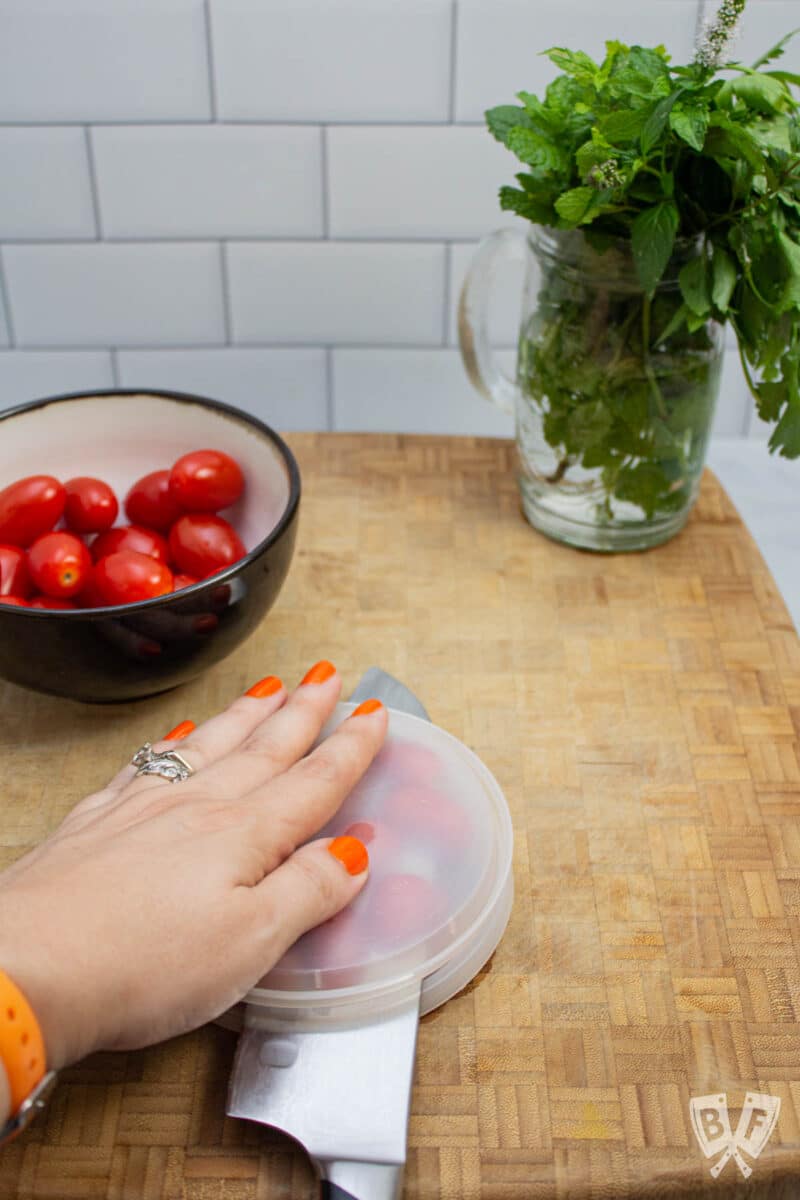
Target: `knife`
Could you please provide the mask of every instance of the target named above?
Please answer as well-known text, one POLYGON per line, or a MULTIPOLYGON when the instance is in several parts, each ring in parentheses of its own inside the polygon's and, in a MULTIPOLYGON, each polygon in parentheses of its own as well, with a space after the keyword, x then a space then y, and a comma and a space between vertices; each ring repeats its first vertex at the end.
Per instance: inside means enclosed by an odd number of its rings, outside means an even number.
MULTIPOLYGON (((420 987, 403 1008, 355 1028, 322 1031, 276 1032, 259 1026, 259 1009, 248 1005, 235 1057, 227 1108, 228 1115, 253 1120, 283 1131, 302 1144, 321 1175, 321 1200, 399 1200, 406 1155, 407 1129, 419 1015, 420 987)), ((349 699, 356 704, 368 698, 380 699, 387 707, 431 720, 423 705, 404 684, 377 666, 367 669, 349 699)))

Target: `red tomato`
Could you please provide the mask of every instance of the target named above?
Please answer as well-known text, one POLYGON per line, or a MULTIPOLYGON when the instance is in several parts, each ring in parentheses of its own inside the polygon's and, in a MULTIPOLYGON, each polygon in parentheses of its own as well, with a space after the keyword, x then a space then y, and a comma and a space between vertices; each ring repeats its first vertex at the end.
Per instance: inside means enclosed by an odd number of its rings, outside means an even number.
POLYGON ((29 607, 27 600, 17 596, 9 595, 0 596, 0 605, 29 607))
POLYGON ((395 790, 387 797, 383 811, 387 823, 397 830, 419 830, 426 841, 433 840, 441 851, 457 852, 467 847, 472 836, 472 829, 468 814, 447 795, 420 784, 409 787, 401 787, 395 790))
POLYGON ((118 512, 118 504, 115 494, 105 482, 92 477, 77 477, 65 483, 66 497, 64 516, 67 527, 74 532, 82 534, 100 532, 110 529, 113 525, 118 512))
POLYGON ((0 491, 0 541, 26 547, 42 534, 52 529, 61 518, 65 505, 66 493, 62 484, 52 476, 38 475, 19 480, 0 491))
POLYGON ((131 551, 152 557, 165 564, 169 558, 169 549, 166 539, 158 532, 135 525, 114 528, 100 534, 92 543, 90 548, 92 557, 95 562, 108 555, 124 551, 131 551))
POLYGON ((32 588, 25 551, 16 546, 0 544, 0 596, 11 595, 24 598, 30 595, 32 588))
POLYGON ((65 532, 55 532, 41 535, 28 550, 28 564, 32 580, 38 589, 47 595, 59 598, 68 598, 77 594, 85 584, 91 569, 91 558, 85 545, 76 535, 65 532))
POLYGON ((370 910, 370 924, 385 936, 391 937, 393 944, 405 942, 432 932, 447 918, 447 897, 439 887, 423 877, 412 874, 390 874, 374 880, 371 885, 370 910))
POLYGON ((173 560, 182 572, 202 577, 215 573, 233 564, 246 554, 245 548, 232 526, 221 517, 200 513, 183 515, 172 527, 169 537, 169 549, 173 560))
POLYGON ((87 578, 85 585, 75 599, 78 607, 85 608, 90 608, 103 607, 107 603, 99 591, 95 579, 96 567, 93 567, 87 578))
POLYGON ((170 494, 182 510, 193 512, 216 512, 233 504, 240 496, 244 487, 244 478, 240 467, 229 455, 217 450, 199 450, 182 456, 174 465, 170 473, 169 482, 170 494))
POLYGON ((169 486, 170 474, 169 470, 160 470, 151 473, 138 480, 130 489, 125 500, 125 512, 132 525, 142 525, 165 533, 183 511, 171 496, 169 486))
POLYGON ((200 581, 197 578, 188 574, 182 573, 178 573, 174 575, 173 588, 176 591, 192 586, 200 581))
POLYGON ((29 601, 29 607, 39 609, 58 610, 73 609, 77 607, 76 603, 72 600, 46 596, 47 595, 40 595, 29 601))
POLYGON ((173 577, 169 568, 163 563, 148 555, 129 550, 123 550, 103 557, 94 569, 94 582, 99 593, 109 605, 127 604, 150 599, 172 591, 173 577))

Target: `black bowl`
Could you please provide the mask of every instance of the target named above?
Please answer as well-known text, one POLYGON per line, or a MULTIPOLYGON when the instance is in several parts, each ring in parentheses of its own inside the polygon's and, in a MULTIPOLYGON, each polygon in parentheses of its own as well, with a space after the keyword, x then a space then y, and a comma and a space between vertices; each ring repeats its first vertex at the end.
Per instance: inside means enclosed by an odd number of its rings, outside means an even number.
POLYGON ((186 451, 211 447, 230 453, 243 468, 247 485, 242 499, 223 515, 232 521, 247 549, 247 555, 228 569, 189 588, 141 603, 94 609, 46 610, 0 605, 0 677, 28 688, 85 701, 113 702, 153 695, 190 680, 231 652, 258 626, 278 595, 291 562, 296 534, 300 493, 299 469, 290 449, 272 429, 239 409, 196 395, 162 391, 120 390, 105 392, 78 393, 47 398, 0 413, 0 488, 24 476, 45 473, 66 480, 77 475, 94 475, 107 481, 117 492, 121 508, 117 523, 125 523, 122 503, 130 485, 148 472, 168 467, 186 451))

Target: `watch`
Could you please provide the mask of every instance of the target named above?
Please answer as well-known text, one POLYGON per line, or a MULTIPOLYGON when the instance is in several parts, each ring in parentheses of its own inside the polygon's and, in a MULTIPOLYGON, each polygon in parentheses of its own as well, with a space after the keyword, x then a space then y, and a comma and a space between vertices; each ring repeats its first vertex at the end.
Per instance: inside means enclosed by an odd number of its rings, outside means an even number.
POLYGON ((0 1060, 7 1076, 10 1101, 10 1117, 0 1129, 0 1145, 16 1136, 46 1104, 56 1082, 56 1072, 47 1069, 44 1039, 36 1016, 24 993, 9 976, 0 969, 0 1060))
POLYGON ((0 1147, 12 1140, 29 1125, 39 1111, 45 1108, 57 1081, 57 1073, 51 1070, 46 1073, 28 1096, 22 1101, 15 1114, 9 1118, 0 1129, 0 1147))

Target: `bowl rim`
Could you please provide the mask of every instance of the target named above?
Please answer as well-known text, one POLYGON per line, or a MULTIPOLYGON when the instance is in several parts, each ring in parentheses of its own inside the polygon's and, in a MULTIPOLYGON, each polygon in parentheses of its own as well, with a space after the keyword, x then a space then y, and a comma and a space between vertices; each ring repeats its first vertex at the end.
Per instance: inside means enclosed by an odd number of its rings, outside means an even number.
POLYGON ((301 496, 301 477, 296 458, 287 443, 272 427, 246 411, 216 399, 195 393, 141 386, 143 387, 82 390, 39 398, 0 411, 0 424, 7 419, 57 403, 95 397, 151 396, 180 402, 197 404, 227 414, 267 436, 279 451, 289 476, 289 496, 281 517, 264 539, 229 567, 186 588, 146 600, 127 604, 69 609, 37 609, 22 605, 5 606, 0 599, 0 608, 6 615, 10 613, 29 616, 34 619, 59 617, 68 620, 94 618, 144 611, 163 606, 166 601, 190 596, 209 586, 218 586, 233 578, 245 566, 250 564, 280 538, 295 517, 301 496))

